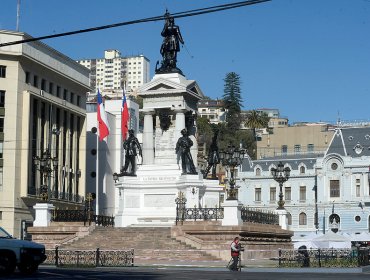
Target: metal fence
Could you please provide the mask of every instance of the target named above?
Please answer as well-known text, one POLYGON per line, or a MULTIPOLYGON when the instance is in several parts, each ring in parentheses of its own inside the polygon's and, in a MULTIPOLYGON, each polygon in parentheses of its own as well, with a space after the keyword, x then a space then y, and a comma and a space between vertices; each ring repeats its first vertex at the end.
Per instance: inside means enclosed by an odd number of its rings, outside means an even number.
POLYGON ((318 249, 296 250, 279 250, 279 267, 356 267, 369 265, 369 248, 347 249, 318 249))
POLYGON ((258 209, 259 210, 246 207, 241 208, 241 217, 244 223, 245 222, 251 222, 255 223, 268 224, 279 225, 279 216, 276 214, 270 211, 265 211, 258 209))
POLYGON ((54 265, 58 267, 121 267, 134 266, 134 249, 126 250, 101 250, 98 248, 95 250, 74 250, 60 249, 57 247, 53 250, 46 250, 47 258, 43 264, 50 265, 54 265))
MULTIPOLYGON (((179 223, 183 224, 184 220, 191 220, 195 221, 200 220, 200 221, 211 220, 219 220, 224 218, 224 208, 196 208, 198 207, 190 208, 185 208, 185 203, 177 203, 176 212, 176 225, 179 223)), ((279 225, 279 216, 271 211, 265 211, 258 209, 254 209, 246 207, 241 208, 241 219, 245 222, 250 222, 255 223, 266 224, 279 225)))
POLYGON ((96 225, 103 226, 114 226, 114 218, 113 216, 109 216, 95 215, 93 211, 81 210, 58 209, 54 209, 52 217, 52 221, 59 222, 84 222, 84 225, 88 224, 90 225, 93 221, 96 225))
POLYGON ((224 208, 195 208, 197 207, 191 208, 181 208, 177 207, 176 212, 176 226, 180 221, 181 225, 185 220, 191 220, 195 221, 200 220, 204 221, 207 220, 216 220, 223 219, 224 212, 224 208))

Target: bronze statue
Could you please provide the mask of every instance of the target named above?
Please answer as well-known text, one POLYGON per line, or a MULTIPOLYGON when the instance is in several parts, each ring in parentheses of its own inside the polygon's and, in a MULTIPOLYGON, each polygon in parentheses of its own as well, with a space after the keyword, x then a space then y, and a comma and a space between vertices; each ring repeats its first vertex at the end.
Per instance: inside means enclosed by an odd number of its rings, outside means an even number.
POLYGON ((135 176, 136 162, 136 156, 139 154, 142 158, 142 150, 140 144, 138 140, 134 135, 134 130, 130 129, 129 131, 128 129, 129 137, 124 141, 123 146, 124 150, 125 148, 125 162, 124 166, 121 171, 121 175, 135 176), (127 170, 129 165, 131 166, 130 172, 128 174, 127 170))
POLYGON ((162 58, 161 66, 158 70, 158 61, 155 70, 156 73, 178 73, 182 74, 182 71, 176 67, 177 59, 177 54, 180 50, 180 43, 184 45, 184 41, 181 34, 180 30, 178 26, 174 24, 174 19, 167 10, 164 17, 166 18, 164 27, 161 33, 163 40, 160 51, 162 58))
POLYGON ((220 159, 219 154, 218 147, 217 143, 218 131, 214 131, 214 135, 210 147, 207 160, 208 164, 207 168, 206 169, 203 174, 203 178, 206 178, 211 168, 212 168, 212 179, 216 179, 216 170, 217 164, 221 163, 220 162, 220 159))
POLYGON ((190 151, 190 149, 193 144, 193 142, 189 137, 186 129, 182 129, 181 132, 182 136, 179 138, 177 142, 175 151, 180 154, 182 166, 182 174, 197 174, 193 161, 190 151))

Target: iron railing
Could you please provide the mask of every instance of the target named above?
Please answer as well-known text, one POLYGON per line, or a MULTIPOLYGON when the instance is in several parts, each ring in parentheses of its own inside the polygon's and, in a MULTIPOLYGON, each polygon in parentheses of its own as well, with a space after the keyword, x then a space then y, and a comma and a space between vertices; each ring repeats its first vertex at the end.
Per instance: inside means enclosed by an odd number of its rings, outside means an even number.
POLYGON ((216 220, 223 219, 224 213, 224 209, 222 208, 195 208, 197 207, 191 208, 183 208, 177 207, 176 216, 176 226, 179 221, 182 225, 185 220, 195 220, 193 221, 201 220, 205 221, 206 220, 216 220))
POLYGON ((74 250, 60 249, 57 247, 52 250, 46 250, 47 258, 43 264, 48 265, 54 265, 58 267, 121 267, 134 266, 134 249, 124 250, 101 250, 98 248, 95 250, 74 250))
MULTIPOLYGON (((79 203, 83 203, 84 201, 84 197, 77 194, 66 192, 55 190, 51 190, 50 193, 50 200, 54 200, 70 202, 79 203)), ((45 190, 41 187, 40 188, 36 188, 34 191, 36 196, 39 197, 40 197, 45 190)), ((31 195, 33 194, 28 194, 31 195)))
POLYGON ((84 222, 84 225, 89 224, 90 226, 92 222, 99 226, 114 226, 114 218, 113 216, 109 216, 95 215, 93 211, 81 210, 58 209, 54 209, 52 217, 52 221, 57 222, 84 222))
POLYGON ((369 248, 343 249, 318 249, 296 250, 279 250, 279 267, 357 267, 369 265, 369 248))
POLYGON ((242 207, 241 212, 241 217, 244 223, 245 222, 250 222, 255 223, 266 224, 279 225, 279 216, 273 212, 271 211, 265 211, 257 209, 254 209, 246 207, 242 207))

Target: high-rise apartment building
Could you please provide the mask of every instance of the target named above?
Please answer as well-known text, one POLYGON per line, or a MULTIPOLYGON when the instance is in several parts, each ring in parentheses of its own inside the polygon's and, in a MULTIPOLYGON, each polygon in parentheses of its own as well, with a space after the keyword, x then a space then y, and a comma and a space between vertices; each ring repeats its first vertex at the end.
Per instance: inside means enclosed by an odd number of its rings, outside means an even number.
POLYGON ((124 83, 126 83, 126 89, 128 94, 135 93, 136 89, 140 87, 144 84, 150 81, 150 61, 143 55, 122 57, 120 52, 117 50, 106 50, 104 53, 104 58, 78 60, 76 61, 90 70, 90 85, 94 94, 97 88, 104 92, 104 95, 115 96, 121 91, 124 83))

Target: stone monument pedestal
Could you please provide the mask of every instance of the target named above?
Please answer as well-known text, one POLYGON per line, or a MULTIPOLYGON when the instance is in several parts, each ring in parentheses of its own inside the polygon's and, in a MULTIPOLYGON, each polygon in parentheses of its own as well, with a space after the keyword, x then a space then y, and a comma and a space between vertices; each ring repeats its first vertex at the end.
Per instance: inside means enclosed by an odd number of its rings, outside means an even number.
POLYGON ((47 227, 50 225, 52 214, 52 209, 53 211, 55 207, 51 204, 47 203, 36 203, 33 207, 35 210, 35 219, 33 223, 33 226, 36 227, 47 227))
POLYGON ((224 217, 222 221, 222 226, 239 226, 243 224, 243 222, 241 218, 241 209, 243 205, 237 200, 227 200, 221 205, 224 209, 224 217))
POLYGON ((276 212, 275 213, 279 215, 279 225, 280 225, 282 229, 286 230, 287 228, 287 211, 284 209, 278 209, 274 211, 276 212))

